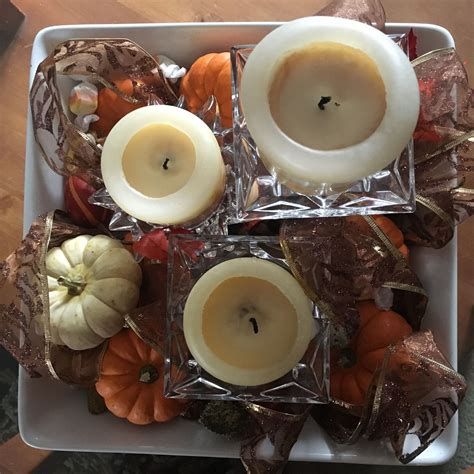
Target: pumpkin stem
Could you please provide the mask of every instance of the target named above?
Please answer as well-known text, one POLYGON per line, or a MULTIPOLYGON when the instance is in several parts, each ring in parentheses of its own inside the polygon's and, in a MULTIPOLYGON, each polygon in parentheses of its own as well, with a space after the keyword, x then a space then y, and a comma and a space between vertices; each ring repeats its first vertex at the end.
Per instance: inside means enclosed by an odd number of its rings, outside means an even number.
POLYGON ((86 285, 83 279, 73 279, 66 277, 60 276, 57 280, 58 284, 67 288, 69 296, 77 296, 81 294, 84 289, 86 285))
POLYGON ((159 373, 156 367, 150 364, 144 366, 140 369, 139 376, 139 381, 145 383, 150 384, 156 381, 159 377, 159 373))
POLYGON ((357 361, 357 358, 355 353, 353 349, 347 348, 346 348, 341 350, 339 357, 339 365, 344 368, 349 368, 355 365, 357 361))

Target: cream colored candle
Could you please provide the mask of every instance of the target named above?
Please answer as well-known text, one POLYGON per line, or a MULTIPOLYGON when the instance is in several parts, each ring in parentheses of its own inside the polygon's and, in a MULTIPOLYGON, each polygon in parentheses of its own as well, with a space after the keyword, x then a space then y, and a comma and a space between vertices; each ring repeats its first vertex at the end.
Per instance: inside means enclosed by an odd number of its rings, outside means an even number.
POLYGON ((302 358, 317 330, 317 326, 312 314, 312 305, 299 284, 289 272, 274 263, 256 258, 238 258, 223 262, 210 269, 199 279, 190 292, 185 307, 183 321, 185 339, 193 356, 206 371, 220 380, 236 385, 253 386, 267 383, 277 379, 289 372, 302 358))
POLYGON ((329 17, 311 17, 290 22, 274 30, 259 43, 250 55, 243 72, 240 94, 248 128, 259 149, 261 157, 268 170, 289 187, 299 192, 311 193, 320 188, 322 183, 336 184, 352 182, 381 170, 398 157, 410 139, 417 122, 419 110, 419 93, 417 80, 408 58, 392 40, 373 27, 354 21, 329 17))
POLYGON ((117 123, 107 137, 102 152, 101 165, 104 182, 112 198, 125 212, 143 221, 158 224, 181 224, 192 223, 203 216, 219 203, 225 188, 225 169, 218 144, 212 132, 203 121, 189 112, 172 106, 158 105, 140 108, 128 114, 117 123))

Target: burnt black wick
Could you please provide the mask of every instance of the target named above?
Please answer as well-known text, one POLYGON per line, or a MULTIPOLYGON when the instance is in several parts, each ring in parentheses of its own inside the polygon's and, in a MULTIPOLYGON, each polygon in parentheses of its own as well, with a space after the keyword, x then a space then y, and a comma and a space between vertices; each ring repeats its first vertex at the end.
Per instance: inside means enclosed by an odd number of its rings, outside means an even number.
POLYGON ((166 158, 163 163, 162 166, 164 170, 168 170, 168 164, 170 160, 169 158, 166 158))
POLYGON ((331 96, 321 96, 320 100, 318 103, 318 108, 321 110, 325 110, 325 105, 329 103, 331 100, 331 96))
POLYGON ((254 333, 257 334, 259 330, 258 327, 258 325, 256 319, 253 317, 252 316, 249 320, 252 324, 254 333))

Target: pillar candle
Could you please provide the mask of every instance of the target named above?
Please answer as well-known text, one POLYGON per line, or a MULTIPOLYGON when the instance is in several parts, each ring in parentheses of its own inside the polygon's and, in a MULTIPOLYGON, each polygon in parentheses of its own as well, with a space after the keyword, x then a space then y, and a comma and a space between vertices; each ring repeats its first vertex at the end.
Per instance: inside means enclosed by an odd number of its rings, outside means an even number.
POLYGON ((205 370, 218 379, 235 385, 252 386, 268 383, 281 377, 293 369, 303 356, 318 329, 312 313, 312 304, 295 278, 288 271, 276 264, 263 259, 244 257, 225 261, 208 270, 195 284, 186 301, 183 318, 184 335, 189 349, 196 360, 205 370))
POLYGON ((109 194, 119 207, 132 216, 144 221, 156 224, 184 225, 198 221, 215 208, 221 200, 225 186, 225 168, 218 143, 212 132, 203 121, 191 113, 177 107, 162 105, 154 105, 138 109, 124 116, 113 128, 107 137, 103 147, 101 162, 102 175, 109 194))
POLYGON ((328 17, 311 17, 292 21, 274 30, 257 44, 244 67, 240 90, 240 96, 248 128, 259 149, 261 157, 268 170, 282 183, 298 192, 313 193, 324 183, 333 184, 349 183, 382 170, 399 156, 411 137, 417 122, 419 110, 419 91, 415 73, 406 55, 389 37, 371 26, 350 20, 328 17))

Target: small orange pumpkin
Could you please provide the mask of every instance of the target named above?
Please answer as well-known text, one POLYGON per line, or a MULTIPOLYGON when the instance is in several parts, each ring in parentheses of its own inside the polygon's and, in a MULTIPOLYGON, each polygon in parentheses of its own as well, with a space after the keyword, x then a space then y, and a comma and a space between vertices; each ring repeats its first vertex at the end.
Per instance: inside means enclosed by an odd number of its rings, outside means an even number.
POLYGON ((166 398, 163 394, 163 357, 140 339, 131 329, 125 329, 110 339, 108 347, 102 361, 100 378, 96 383, 97 392, 103 397, 108 410, 118 417, 125 418, 133 424, 144 425, 154 422, 165 422, 179 415, 183 409, 183 402, 178 400, 166 398))
MULTIPOLYGON (((146 105, 144 102, 134 103, 128 102, 113 91, 107 87, 103 87, 98 94, 98 106, 94 114, 99 115, 99 120, 91 124, 91 130, 95 131, 99 137, 105 137, 111 130, 116 123, 123 117, 130 112, 146 105)), ((114 81, 115 86, 123 93, 129 96, 133 95, 133 82, 129 79, 124 79, 114 81)))
POLYGON ((216 98, 219 108, 222 124, 225 128, 232 127, 232 104, 230 52, 224 52, 222 53, 210 53, 200 57, 193 64, 188 72, 181 81, 180 92, 184 97, 187 105, 190 111, 195 113, 201 108, 212 95, 216 98))
MULTIPOLYGON (((404 236, 402 232, 392 220, 382 215, 373 215, 372 217, 375 222, 383 231, 391 242, 402 254, 407 260, 409 257, 409 250, 404 241, 404 236)), ((370 233, 370 227, 366 220, 360 216, 351 216, 346 218, 360 228, 361 232, 368 234, 370 233)))
POLYGON ((358 332, 348 347, 332 355, 330 382, 330 389, 331 397, 340 400, 357 405, 363 404, 369 386, 375 371, 381 364, 387 347, 398 342, 412 333, 412 328, 401 315, 392 311, 385 311, 378 309, 373 301, 364 301, 357 304, 360 317, 360 324, 358 332))

